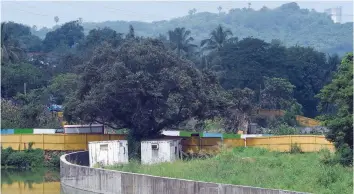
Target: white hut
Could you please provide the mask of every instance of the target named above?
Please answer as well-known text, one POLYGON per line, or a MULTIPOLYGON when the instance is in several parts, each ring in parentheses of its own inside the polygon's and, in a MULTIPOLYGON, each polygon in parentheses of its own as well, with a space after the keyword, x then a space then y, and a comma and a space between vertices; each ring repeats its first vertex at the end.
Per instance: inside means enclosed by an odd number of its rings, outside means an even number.
POLYGON ((89 157, 90 167, 94 167, 96 165, 104 166, 108 165, 121 164, 128 163, 128 144, 127 140, 111 140, 109 141, 98 141, 90 142, 88 143, 89 153, 89 157))
POLYGON ((181 140, 179 139, 172 139, 170 140, 162 139, 160 140, 156 140, 142 141, 141 144, 141 163, 144 164, 151 164, 165 162, 171 162, 177 160, 181 158, 181 140))

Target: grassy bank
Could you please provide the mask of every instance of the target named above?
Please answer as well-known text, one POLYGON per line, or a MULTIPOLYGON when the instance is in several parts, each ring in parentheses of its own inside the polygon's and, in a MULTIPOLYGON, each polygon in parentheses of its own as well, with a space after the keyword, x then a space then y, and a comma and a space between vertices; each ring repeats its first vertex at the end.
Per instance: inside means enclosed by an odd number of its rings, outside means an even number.
POLYGON ((351 167, 343 167, 339 165, 329 165, 322 162, 328 158, 328 152, 293 154, 288 153, 270 152, 264 149, 256 148, 236 148, 230 151, 225 151, 214 157, 202 160, 200 159, 188 161, 179 161, 172 163, 166 163, 148 166, 141 165, 136 162, 132 162, 126 165, 120 166, 111 166, 107 168, 112 169, 161 176, 222 183, 254 186, 268 188, 285 189, 290 190, 324 194, 343 193, 352 193, 353 183, 352 176, 353 172, 351 167))

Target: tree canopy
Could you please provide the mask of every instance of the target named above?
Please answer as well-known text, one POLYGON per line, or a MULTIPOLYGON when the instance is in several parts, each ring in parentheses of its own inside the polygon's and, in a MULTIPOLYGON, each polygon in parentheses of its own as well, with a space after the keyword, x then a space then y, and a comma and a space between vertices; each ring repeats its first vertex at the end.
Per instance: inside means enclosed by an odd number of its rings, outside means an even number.
POLYGON ((261 97, 260 101, 262 108, 269 109, 286 110, 290 108, 292 104, 296 101, 293 97, 293 91, 295 87, 295 86, 291 84, 288 80, 280 78, 271 78, 265 77, 264 83, 265 87, 264 88, 261 92, 261 97))
POLYGON ((116 128, 130 128, 137 138, 150 137, 158 134, 159 131, 166 127, 177 124, 191 117, 206 118, 216 116, 214 110, 219 110, 223 107, 222 93, 216 79, 213 76, 204 74, 195 68, 191 62, 180 59, 171 53, 167 52, 162 43, 156 40, 147 39, 141 41, 127 41, 118 49, 113 49, 109 44, 97 49, 90 61, 86 64, 82 73, 76 98, 72 98, 66 107, 65 115, 69 119, 80 118, 80 120, 87 122, 94 122, 107 123, 116 128))
POLYGON ((353 53, 348 53, 343 59, 340 66, 338 71, 335 75, 331 83, 325 86, 318 95, 321 101, 320 108, 325 108, 329 105, 334 105, 335 111, 326 114, 321 117, 324 123, 330 130, 326 136, 329 140, 333 142, 336 147, 340 152, 342 158, 340 162, 344 164, 352 164, 353 160, 353 53))
POLYGON ((319 101, 314 97, 329 80, 332 72, 335 70, 338 63, 338 57, 335 55, 328 57, 323 53, 317 51, 311 48, 296 46, 287 48, 275 42, 269 43, 259 39, 253 38, 246 38, 236 42, 227 43, 217 54, 221 60, 214 62, 220 67, 215 71, 218 71, 219 79, 222 86, 227 90, 235 88, 249 88, 255 91, 259 97, 260 89, 265 87, 265 81, 264 77, 274 77, 286 79, 295 86, 293 96, 303 107, 303 111, 306 116, 313 117, 318 114, 316 107, 319 101))
POLYGON ((45 38, 43 42, 43 46, 45 51, 51 51, 60 46, 71 47, 73 46, 84 38, 84 30, 82 26, 80 25, 79 21, 74 21, 66 23, 59 28, 53 31, 47 33, 45 38))

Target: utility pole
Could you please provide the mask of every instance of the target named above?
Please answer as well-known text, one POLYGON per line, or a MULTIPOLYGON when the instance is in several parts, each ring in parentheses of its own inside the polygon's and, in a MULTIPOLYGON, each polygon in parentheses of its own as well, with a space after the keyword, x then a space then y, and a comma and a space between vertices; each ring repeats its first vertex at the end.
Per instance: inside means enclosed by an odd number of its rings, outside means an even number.
POLYGON ((24 83, 24 94, 26 97, 26 83, 24 83))

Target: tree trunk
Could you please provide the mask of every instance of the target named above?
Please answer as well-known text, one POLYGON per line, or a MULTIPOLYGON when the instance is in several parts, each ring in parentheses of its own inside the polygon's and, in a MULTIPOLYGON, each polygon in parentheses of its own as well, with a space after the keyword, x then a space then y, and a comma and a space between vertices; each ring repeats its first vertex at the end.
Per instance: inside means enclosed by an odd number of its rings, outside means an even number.
POLYGON ((181 48, 177 47, 177 56, 180 57, 180 49, 181 48))

